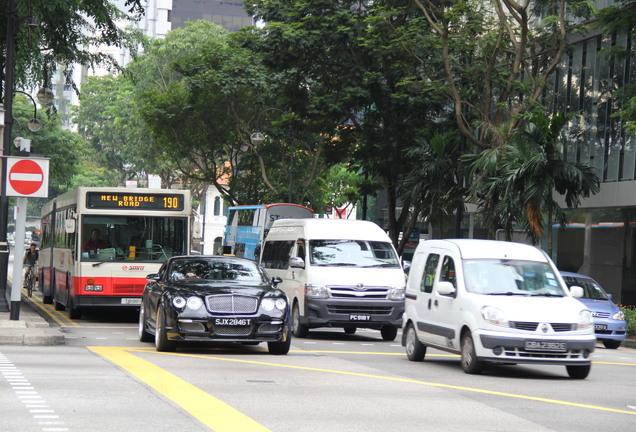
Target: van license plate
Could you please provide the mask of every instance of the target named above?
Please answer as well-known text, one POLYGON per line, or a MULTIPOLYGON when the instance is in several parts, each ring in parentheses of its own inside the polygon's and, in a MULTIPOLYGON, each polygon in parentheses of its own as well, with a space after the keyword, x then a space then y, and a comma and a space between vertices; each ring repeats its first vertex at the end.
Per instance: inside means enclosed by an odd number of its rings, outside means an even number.
POLYGON ((248 318, 218 318, 214 319, 214 325, 233 326, 247 326, 251 324, 251 320, 248 318))
POLYGON ((595 324, 595 330, 607 330, 607 325, 603 324, 595 324))
POLYGON ((130 305, 141 305, 142 299, 140 298, 122 298, 121 300, 121 304, 130 305))
POLYGON ((371 315, 351 314, 350 315, 349 319, 352 321, 371 321, 371 315))
POLYGON ((539 341, 525 341, 525 349, 528 351, 539 351, 562 352, 567 352, 567 342, 539 341))

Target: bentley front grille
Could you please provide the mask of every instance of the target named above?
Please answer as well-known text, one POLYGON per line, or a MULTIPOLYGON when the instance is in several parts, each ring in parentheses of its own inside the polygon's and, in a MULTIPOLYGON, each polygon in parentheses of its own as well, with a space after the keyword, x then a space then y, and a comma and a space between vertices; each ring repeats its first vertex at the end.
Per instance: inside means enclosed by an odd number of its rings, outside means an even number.
POLYGON ((254 296, 249 296, 226 294, 221 295, 212 295, 206 297, 206 305, 208 310, 213 313, 232 314, 253 314, 257 311, 258 305, 258 298, 254 296))

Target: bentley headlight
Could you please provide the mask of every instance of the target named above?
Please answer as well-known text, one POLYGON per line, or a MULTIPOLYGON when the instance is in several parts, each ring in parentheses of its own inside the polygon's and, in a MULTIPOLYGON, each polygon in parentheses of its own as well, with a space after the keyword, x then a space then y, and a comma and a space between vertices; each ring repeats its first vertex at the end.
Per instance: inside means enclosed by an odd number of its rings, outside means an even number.
POLYGON ((306 284, 306 296, 310 298, 319 298, 324 299, 329 298, 329 291, 327 287, 323 285, 306 284))
POLYGON ((189 309, 196 310, 202 307, 203 303, 202 299, 199 297, 193 296, 188 298, 187 302, 187 306, 189 309))
POLYGON ((509 322, 507 318, 504 313, 500 309, 490 306, 486 306, 481 309, 482 315, 485 321, 493 325, 505 327, 509 327, 509 322))
POLYGON ((275 302, 273 299, 269 298, 264 298, 261 302, 261 307, 266 311, 272 311, 275 306, 275 302))
POLYGON ((282 311, 286 309, 287 305, 287 303, 285 299, 279 298, 280 299, 276 299, 275 304, 276 308, 282 311))
POLYGON ((173 298, 172 303, 175 308, 181 309, 185 307, 186 305, 186 299, 180 296, 177 296, 173 298))
POLYGON ((577 324, 577 328, 580 330, 589 329, 587 328, 592 328, 594 324, 593 319, 592 313, 589 310, 585 309, 580 312, 579 317, 579 321, 577 324))

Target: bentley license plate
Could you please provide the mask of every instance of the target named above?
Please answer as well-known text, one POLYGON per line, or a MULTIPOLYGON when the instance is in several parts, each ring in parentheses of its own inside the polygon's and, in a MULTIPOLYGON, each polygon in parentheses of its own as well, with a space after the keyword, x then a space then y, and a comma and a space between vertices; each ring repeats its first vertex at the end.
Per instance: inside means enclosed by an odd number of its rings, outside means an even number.
POLYGON ((215 318, 214 321, 214 325, 231 326, 247 326, 251 324, 251 320, 248 318, 215 318))
POLYGON ((538 351, 561 352, 567 352, 567 342, 542 341, 525 341, 525 349, 528 351, 538 351))

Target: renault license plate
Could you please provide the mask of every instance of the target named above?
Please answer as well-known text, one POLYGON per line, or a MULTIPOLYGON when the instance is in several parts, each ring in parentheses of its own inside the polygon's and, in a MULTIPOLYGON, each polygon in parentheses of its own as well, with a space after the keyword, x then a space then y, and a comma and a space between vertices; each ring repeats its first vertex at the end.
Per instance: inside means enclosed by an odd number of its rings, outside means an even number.
POLYGON ((547 341, 525 341, 525 349, 528 351, 538 351, 561 352, 567 352, 567 342, 547 341))

